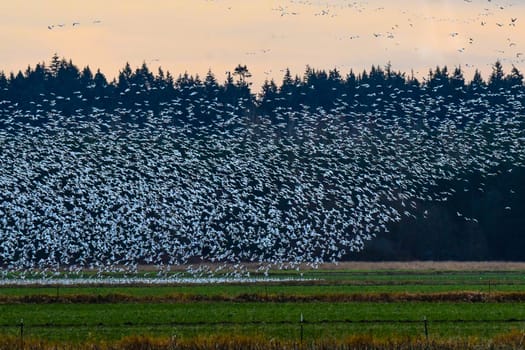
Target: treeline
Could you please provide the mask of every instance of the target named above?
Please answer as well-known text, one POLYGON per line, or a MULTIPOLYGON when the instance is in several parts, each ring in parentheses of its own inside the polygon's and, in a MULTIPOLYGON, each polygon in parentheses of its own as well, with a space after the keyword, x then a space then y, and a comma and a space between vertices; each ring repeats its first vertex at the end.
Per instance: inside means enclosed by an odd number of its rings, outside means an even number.
POLYGON ((250 75, 246 66, 239 65, 232 73, 228 73, 225 82, 221 84, 210 70, 204 79, 184 73, 175 78, 171 74, 159 68, 157 74, 153 73, 145 63, 133 70, 128 62, 119 73, 117 78, 110 81, 99 69, 94 73, 88 65, 82 69, 73 64, 71 60, 61 59, 55 54, 50 64, 40 63, 33 67, 29 66, 24 72, 12 73, 7 76, 4 72, 0 72, 0 100, 7 101, 22 110, 35 111, 56 110, 68 116, 76 111, 94 107, 108 109, 122 107, 140 110, 149 110, 158 111, 161 104, 179 98, 187 102, 205 100, 232 103, 241 100, 253 101, 247 80, 250 75))
MULTIPOLYGON (((339 70, 317 70, 307 66, 303 76, 292 75, 288 68, 285 72, 280 85, 273 80, 265 81, 259 93, 252 92, 250 80, 251 74, 246 66, 239 65, 231 72, 227 72, 225 80, 221 82, 210 69, 204 78, 184 73, 176 77, 160 68, 154 74, 145 63, 133 70, 128 63, 111 82, 99 69, 94 73, 88 65, 81 69, 70 61, 54 55, 50 64, 40 63, 33 67, 29 66, 24 72, 6 74, 0 71, 0 100, 15 103, 19 109, 33 111, 57 110, 67 115, 83 109, 92 107, 109 109, 120 107, 157 111, 162 104, 178 99, 188 102, 197 101, 212 101, 227 104, 238 105, 240 100, 246 108, 257 108, 260 114, 271 116, 278 108, 320 107, 329 109, 342 105, 355 110, 376 109, 404 99, 417 99, 423 96, 439 98, 444 102, 455 102, 482 97, 491 103, 505 103, 510 96, 522 96, 524 91, 523 75, 515 66, 505 75, 501 62, 496 61, 491 74, 485 82, 478 70, 468 82, 460 66, 449 72, 447 66, 429 70, 428 76, 421 81, 412 75, 393 70, 389 64, 385 67, 374 66, 358 74, 352 71, 344 76, 339 70)), ((213 118, 211 114, 196 110, 197 117, 213 118)))

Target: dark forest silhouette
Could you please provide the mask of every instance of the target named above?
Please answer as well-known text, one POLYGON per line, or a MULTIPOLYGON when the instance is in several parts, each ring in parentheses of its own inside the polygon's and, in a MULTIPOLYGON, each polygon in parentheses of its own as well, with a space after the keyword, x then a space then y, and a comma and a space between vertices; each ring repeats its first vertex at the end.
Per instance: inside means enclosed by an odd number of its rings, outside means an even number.
MULTIPOLYGON (((218 116, 228 114, 235 106, 254 119, 265 118, 273 123, 288 123, 288 133, 293 133, 293 123, 301 121, 278 120, 275 111, 285 109, 299 111, 318 109, 337 111, 339 107, 347 113, 372 113, 377 110, 387 111, 387 117, 403 116, 403 102, 429 98, 436 101, 436 108, 421 115, 422 120, 447 119, 447 110, 460 109, 461 103, 471 103, 479 113, 490 113, 492 106, 505 106, 511 113, 524 114, 525 90, 522 74, 515 66, 505 75, 501 62, 495 62, 490 76, 485 81, 478 70, 468 82, 460 66, 450 70, 445 66, 431 69, 426 77, 420 80, 409 74, 392 70, 391 66, 374 66, 360 73, 351 72, 345 75, 338 70, 320 70, 307 66, 302 76, 293 75, 287 68, 281 82, 265 81, 258 94, 251 89, 249 68, 238 64, 222 81, 210 71, 203 77, 186 73, 175 76, 159 68, 155 74, 145 63, 134 69, 127 63, 116 79, 109 81, 100 70, 92 71, 90 67, 79 68, 70 61, 55 55, 49 64, 41 63, 22 72, 6 74, 0 71, 0 115, 0 129, 4 128, 4 121, 12 110, 20 110, 38 116, 29 122, 37 125, 51 121, 53 113, 71 116, 98 109, 109 111, 119 108, 158 114, 163 104, 178 100, 180 112, 172 118, 174 123, 185 118, 185 112, 191 105, 195 116, 192 120, 202 124, 213 123, 218 116), (212 101, 223 109, 209 108, 205 101, 212 101)), ((485 190, 464 192, 462 182, 449 181, 438 184, 444 190, 454 190, 450 200, 443 202, 418 202, 421 213, 427 213, 418 217, 405 217, 399 222, 392 224, 389 231, 368 242, 364 252, 347 254, 346 259, 386 259, 525 260, 525 169, 505 165, 495 170, 495 176, 486 179, 474 170, 469 179, 472 188, 477 183, 483 183, 485 190), (457 215, 458 211, 477 218, 478 222, 466 221, 457 215)), ((122 122, 141 126, 144 121, 131 113, 122 117, 122 122)))
MULTIPOLYGON (((0 99, 19 104, 18 108, 30 111, 38 109, 47 111, 53 109, 69 115, 79 109, 96 107, 108 109, 122 107, 157 111, 160 103, 179 98, 195 101, 201 99, 232 103, 243 100, 245 108, 252 109, 256 108, 259 114, 270 116, 275 108, 299 108, 303 106, 329 108, 337 107, 340 103, 349 104, 355 111, 371 111, 389 105, 395 105, 399 98, 417 99, 423 95, 442 98, 444 103, 480 98, 490 103, 504 103, 524 93, 523 74, 514 66, 509 74, 505 74, 501 63, 497 61, 487 82, 477 70, 470 81, 466 80, 461 67, 455 67, 451 73, 446 66, 428 70, 428 76, 421 81, 412 75, 392 70, 390 64, 383 68, 375 66, 358 74, 352 71, 344 76, 339 70, 318 70, 307 66, 302 77, 293 74, 286 68, 281 84, 266 80, 258 94, 250 89, 251 83, 247 80, 252 76, 246 65, 239 65, 231 72, 227 72, 224 82, 220 82, 210 69, 204 78, 185 73, 175 77, 159 68, 155 75, 145 63, 133 70, 128 62, 115 79, 110 82, 100 70, 93 72, 89 66, 80 69, 69 60, 60 59, 56 54, 49 64, 40 63, 33 67, 29 66, 24 72, 6 74, 0 70, 0 99), (48 105, 51 96, 58 99, 53 106, 48 105)), ((203 118, 213 118, 213 113, 196 111, 203 118)))

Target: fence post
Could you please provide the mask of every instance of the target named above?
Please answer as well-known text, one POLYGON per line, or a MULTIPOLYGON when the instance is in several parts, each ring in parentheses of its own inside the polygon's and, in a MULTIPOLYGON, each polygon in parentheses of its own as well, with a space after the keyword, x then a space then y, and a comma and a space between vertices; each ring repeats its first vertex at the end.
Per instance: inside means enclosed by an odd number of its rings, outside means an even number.
POLYGON ((302 345, 303 342, 304 330, 303 326, 304 320, 303 313, 301 313, 300 320, 300 341, 302 345))
POLYGON ((21 319, 20 324, 20 349, 23 350, 24 348, 24 321, 25 320, 21 319))
POLYGON ((424 328, 426 343, 426 349, 429 349, 429 340, 428 325, 428 321, 426 316, 424 316, 423 320, 424 324, 424 328))

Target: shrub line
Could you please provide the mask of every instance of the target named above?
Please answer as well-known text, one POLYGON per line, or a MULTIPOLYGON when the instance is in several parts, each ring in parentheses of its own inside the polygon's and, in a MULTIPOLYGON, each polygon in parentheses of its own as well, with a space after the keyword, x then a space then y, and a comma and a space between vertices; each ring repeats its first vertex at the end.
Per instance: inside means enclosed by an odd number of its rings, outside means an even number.
POLYGON ((13 296, 0 296, 0 304, 50 304, 54 303, 71 304, 100 304, 123 303, 177 303, 200 302, 269 302, 273 303, 306 302, 380 302, 384 303, 397 302, 451 302, 486 303, 525 302, 525 292, 466 292, 424 293, 359 293, 337 294, 320 294, 306 295, 247 293, 235 295, 207 295, 185 294, 181 293, 164 296, 134 296, 122 294, 89 295, 85 294, 56 296, 48 295, 13 296))

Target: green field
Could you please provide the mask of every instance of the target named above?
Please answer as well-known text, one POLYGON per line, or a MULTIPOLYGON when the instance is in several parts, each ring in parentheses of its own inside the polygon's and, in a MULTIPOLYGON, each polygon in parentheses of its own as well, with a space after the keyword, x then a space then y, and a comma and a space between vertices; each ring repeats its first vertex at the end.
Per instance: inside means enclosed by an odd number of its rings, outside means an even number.
POLYGON ((113 286, 109 285, 89 286, 60 286, 57 291, 57 286, 0 287, 0 296, 47 295, 77 295, 81 294, 94 295, 121 294, 139 297, 144 296, 166 296, 178 294, 211 296, 215 295, 234 296, 244 294, 274 294, 299 295, 366 293, 429 293, 467 291, 478 292, 525 292, 525 272, 517 271, 422 271, 412 272, 391 270, 385 271, 362 271, 340 270, 333 271, 321 270, 312 270, 301 272, 284 271, 271 273, 271 277, 280 277, 292 281, 278 282, 261 282, 250 284, 243 283, 203 284, 190 284, 134 286, 113 286), (310 279, 304 282, 294 280, 299 278, 310 279))
POLYGON ((175 336, 179 339, 191 339, 201 336, 246 336, 287 341, 299 340, 302 334, 305 341, 323 340, 340 340, 352 335, 364 335, 382 338, 397 337, 425 337, 424 317, 428 320, 427 327, 429 337, 440 339, 466 339, 470 337, 488 339, 514 331, 523 332, 525 325, 525 273, 521 271, 389 271, 316 270, 303 272, 303 277, 313 279, 309 281, 295 281, 224 284, 196 284, 149 286, 145 285, 123 286, 20 286, 0 287, 0 335, 20 336, 22 319, 24 336, 28 339, 41 339, 64 342, 112 341, 135 335, 166 338, 175 336), (326 302, 322 297, 343 297, 353 295, 375 295, 374 301, 344 302, 326 302), (464 301, 443 301, 439 296, 455 293, 485 297, 464 301), (426 296, 431 301, 396 301, 390 297, 404 293, 417 296, 426 296), (520 301, 502 299, 498 302, 488 298, 492 296, 504 296, 511 293, 518 296, 520 301), (260 296, 262 301, 254 302, 242 296, 260 296), (104 296, 118 296, 117 300, 98 298, 104 296), (302 314, 305 322, 299 322, 302 314))
POLYGON ((284 339, 298 339, 300 327, 300 314, 304 316, 304 336, 311 339, 320 337, 341 338, 351 334, 362 333, 384 336, 395 334, 415 336, 424 334, 423 318, 428 317, 431 335, 442 337, 475 336, 488 337, 525 326, 525 309, 522 304, 514 303, 207 303, 165 304, 72 304, 2 305, 0 309, 3 330, 14 335, 20 330, 16 325, 23 319, 26 335, 56 340, 116 339, 133 334, 191 337, 200 334, 231 334, 262 335, 284 339))

